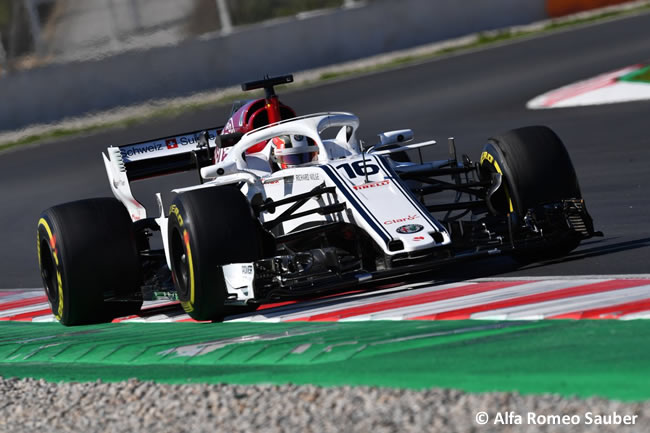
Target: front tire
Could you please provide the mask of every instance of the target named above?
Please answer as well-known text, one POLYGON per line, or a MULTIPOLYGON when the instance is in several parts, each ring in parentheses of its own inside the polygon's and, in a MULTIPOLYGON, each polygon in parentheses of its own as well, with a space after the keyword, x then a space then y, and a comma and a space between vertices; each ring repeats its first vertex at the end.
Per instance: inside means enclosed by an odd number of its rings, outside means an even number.
MULTIPOLYGON (((530 210, 541 210, 545 206, 560 205, 566 200, 582 201, 582 196, 574 168, 564 144, 554 131, 545 126, 531 126, 513 130, 489 139, 481 155, 480 164, 482 173, 499 172, 502 176, 502 185, 490 199, 493 208, 500 214, 509 218, 517 233, 517 228, 522 226, 530 210)), ((545 235, 544 244, 520 245, 511 253, 515 258, 528 261, 537 259, 564 256, 577 247, 583 237, 566 223, 566 218, 561 216, 555 218, 552 226, 540 227, 545 235)))
POLYGON ((221 266, 226 264, 252 262, 262 257, 262 243, 259 225, 245 196, 234 186, 222 186, 199 189, 182 193, 177 196, 170 207, 168 233, 173 278, 182 307, 193 319, 203 321, 221 319, 232 310, 226 306, 227 290, 221 266))
POLYGON ((96 198, 58 205, 44 211, 40 217, 37 230, 37 247, 40 270, 46 294, 54 315, 63 325, 78 325, 105 322, 122 315, 132 314, 140 310, 143 301, 104 301, 108 298, 129 296, 139 291, 142 279, 139 259, 132 222, 124 206, 114 198, 96 198))

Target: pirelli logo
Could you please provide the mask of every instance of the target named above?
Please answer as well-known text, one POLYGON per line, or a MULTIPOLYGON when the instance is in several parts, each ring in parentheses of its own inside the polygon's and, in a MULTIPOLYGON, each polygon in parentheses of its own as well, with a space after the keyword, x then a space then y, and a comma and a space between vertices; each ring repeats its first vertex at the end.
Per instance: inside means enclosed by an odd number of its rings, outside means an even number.
POLYGON ((362 190, 380 187, 388 185, 391 182, 388 180, 385 180, 381 181, 375 182, 359 185, 352 186, 356 190, 362 190))

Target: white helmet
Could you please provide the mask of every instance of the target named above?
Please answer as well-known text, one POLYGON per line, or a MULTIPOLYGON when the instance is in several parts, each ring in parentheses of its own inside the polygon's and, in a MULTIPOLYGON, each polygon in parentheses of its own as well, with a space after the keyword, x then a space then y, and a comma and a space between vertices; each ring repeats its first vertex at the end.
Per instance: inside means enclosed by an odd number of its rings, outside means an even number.
POLYGON ((282 135, 271 139, 272 148, 271 152, 272 158, 282 169, 293 167, 312 162, 317 159, 318 151, 318 147, 313 140, 301 135, 282 135))

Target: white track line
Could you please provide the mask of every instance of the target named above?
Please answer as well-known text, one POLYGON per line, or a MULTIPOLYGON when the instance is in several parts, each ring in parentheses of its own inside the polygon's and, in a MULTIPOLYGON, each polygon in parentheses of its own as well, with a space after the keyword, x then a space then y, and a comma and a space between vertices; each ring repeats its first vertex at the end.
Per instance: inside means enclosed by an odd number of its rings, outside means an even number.
MULTIPOLYGON (((555 276, 535 277, 502 277, 486 278, 436 285, 434 280, 410 285, 404 285, 373 291, 365 291, 342 296, 317 299, 228 317, 224 321, 233 322, 279 322, 294 319, 304 319, 323 314, 337 316, 335 312, 362 307, 367 307, 387 301, 396 301, 413 296, 429 294, 458 287, 489 282, 524 282, 519 285, 497 289, 420 304, 393 308, 371 313, 341 318, 340 321, 385 320, 401 320, 479 306, 501 301, 511 300, 541 293, 613 280, 648 280, 648 285, 610 290, 603 292, 534 303, 475 313, 469 317, 477 319, 539 319, 551 316, 617 305, 650 298, 650 274, 620 275, 555 276)), ((178 304, 170 301, 147 301, 143 306, 144 316, 123 319, 119 322, 170 322, 190 319, 182 310, 156 313, 157 308, 178 304), (154 315, 145 315, 148 310, 154 315)), ((39 303, 0 312, 0 317, 4 318, 49 308, 49 303, 39 303)), ((0 298, 0 309, 5 302, 18 301, 43 296, 42 289, 37 291, 32 289, 0 298)), ((52 313, 31 318, 35 322, 46 322, 55 321, 52 313)), ((648 312, 626 314, 622 319, 648 318, 648 312)), ((15 292, 22 289, 10 289, 15 292)))
POLYGON ((446 289, 467 285, 469 283, 463 282, 461 283, 454 283, 437 286, 429 286, 417 289, 409 289, 403 290, 405 286, 378 292, 368 292, 357 294, 348 298, 323 299, 306 303, 293 304, 289 306, 281 307, 278 310, 272 309, 255 312, 246 316, 241 316, 231 321, 265 322, 270 320, 277 321, 283 321, 332 312, 344 309, 364 306, 384 301, 400 299, 404 297, 424 294, 446 289), (381 293, 387 291, 392 291, 386 295, 381 293), (360 295, 365 298, 359 299, 360 295))
POLYGON ((1 311, 0 309, 0 318, 12 317, 20 314, 32 312, 42 310, 49 309, 49 303, 39 303, 23 307, 15 308, 7 310, 1 311))
POLYGON ((625 289, 621 289, 585 295, 575 296, 499 309, 471 314, 471 319, 510 320, 540 320, 547 317, 570 313, 577 311, 584 311, 618 305, 650 298, 650 285, 625 289))
POLYGON ((509 300, 541 293, 569 288, 601 281, 587 280, 575 280, 571 281, 550 281, 532 282, 516 286, 493 290, 470 295, 406 307, 381 311, 367 315, 353 317, 342 319, 342 321, 369 320, 402 320, 422 316, 442 313, 455 310, 474 307, 501 301, 509 300))

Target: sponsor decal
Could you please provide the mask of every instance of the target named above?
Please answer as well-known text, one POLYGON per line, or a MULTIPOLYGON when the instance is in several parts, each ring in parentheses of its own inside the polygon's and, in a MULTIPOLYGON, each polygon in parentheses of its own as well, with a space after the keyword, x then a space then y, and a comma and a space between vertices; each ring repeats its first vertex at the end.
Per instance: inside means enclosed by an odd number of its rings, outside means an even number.
POLYGON ((231 148, 222 148, 224 149, 217 148, 215 151, 215 162, 221 162, 225 160, 228 155, 231 148))
MULTIPOLYGON (((181 146, 184 146, 198 143, 200 139, 200 134, 195 135, 197 136, 190 135, 186 136, 183 136, 178 139, 180 143, 181 146)), ((216 138, 216 134, 211 131, 208 131, 208 138, 210 142, 214 142, 216 138)), ((176 141, 176 139, 173 140, 176 141)))
MULTIPOLYGON (((164 139, 164 144, 162 141, 158 142, 154 141, 121 148, 120 151, 123 158, 129 158, 156 152, 178 149, 180 147, 197 144, 199 140, 199 135, 195 136, 190 134, 190 135, 179 136, 167 139, 164 139)), ((208 132, 208 138, 213 144, 216 137, 216 130, 212 130, 208 132)))
POLYGON ((307 174, 296 174, 294 177, 295 181, 316 181, 320 180, 320 177, 318 173, 311 173, 307 174))
POLYGON ((169 216, 171 216, 173 214, 176 216, 179 226, 183 227, 183 219, 178 208, 175 204, 172 204, 170 208, 169 216))
POLYGON ((425 237, 423 236, 417 236, 413 237, 413 240, 416 241, 421 241, 425 240, 425 237))
POLYGON ((384 225, 389 225, 401 223, 411 221, 417 219, 421 218, 420 217, 419 215, 410 215, 404 218, 401 218, 389 220, 383 222, 384 225))
POLYGON ((398 227, 396 230, 397 233, 403 234, 407 234, 416 233, 421 231, 425 228, 421 225, 417 224, 409 224, 398 227))
POLYGON ((224 127, 222 131, 222 134, 229 134, 235 132, 235 128, 234 125, 233 120, 234 119, 230 118, 224 127))
POLYGON ((490 154, 487 152, 485 151, 481 153, 480 162, 481 164, 484 160, 488 160, 489 163, 493 163, 494 161, 494 157, 490 154))
POLYGON ((391 182, 388 180, 385 180, 381 181, 375 182, 359 185, 352 186, 356 190, 362 190, 366 189, 375 188, 388 185, 391 182))
POLYGON ((253 273, 253 265, 242 265, 242 267, 241 271, 243 275, 252 275, 253 273))
POLYGON ((121 149, 121 153, 123 158, 125 157, 129 157, 160 151, 164 149, 162 143, 149 143, 151 144, 142 145, 137 147, 133 147, 128 149, 121 149))

